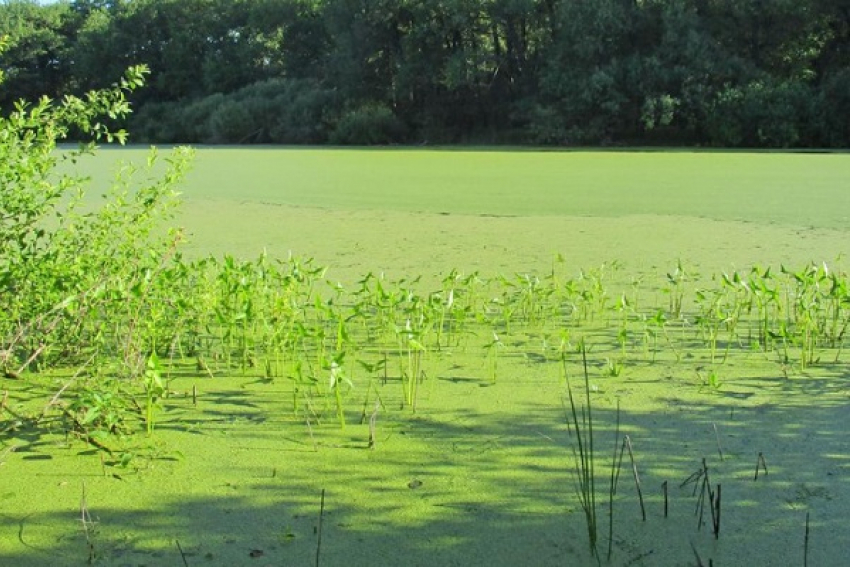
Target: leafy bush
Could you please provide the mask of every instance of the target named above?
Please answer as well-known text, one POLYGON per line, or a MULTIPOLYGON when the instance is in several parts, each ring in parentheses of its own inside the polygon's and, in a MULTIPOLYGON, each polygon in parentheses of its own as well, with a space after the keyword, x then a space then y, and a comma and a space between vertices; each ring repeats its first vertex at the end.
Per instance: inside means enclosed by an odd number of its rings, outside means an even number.
POLYGON ((148 102, 131 119, 131 128, 136 138, 147 141, 156 140, 161 143, 171 143, 180 138, 184 126, 177 118, 177 105, 173 103, 148 102))
POLYGON ((178 137, 171 141, 182 143, 198 143, 210 141, 213 135, 211 127, 211 119, 226 100, 225 96, 220 93, 215 93, 190 104, 174 103, 175 120, 183 127, 178 132, 178 137))
POLYGON ((321 143, 327 140, 329 127, 335 114, 336 98, 333 92, 320 86, 317 81, 293 79, 275 79, 255 83, 228 96, 247 112, 246 122, 251 125, 242 140, 252 142, 287 144, 312 143, 321 143))
POLYGON ((273 126, 269 129, 270 141, 277 143, 296 144, 317 144, 327 141, 332 124, 336 121, 339 110, 339 97, 334 91, 323 87, 315 80, 302 79, 285 81, 286 88, 279 96, 283 103, 280 107, 281 113, 273 126))
MULTIPOLYGON (((154 151, 144 167, 122 166, 99 208, 84 207, 86 180, 66 171, 74 171, 68 165, 95 148, 92 142, 70 151, 57 149, 57 142, 67 139, 71 131, 89 136, 92 140, 125 141, 126 132, 109 130, 104 121, 124 118, 131 111, 126 96, 143 84, 147 68, 132 67, 120 82, 109 88, 89 92, 83 97, 65 96, 58 103, 44 97, 35 103, 18 102, 7 117, 0 117, 0 257, 0 346, 3 372, 14 377, 41 365, 89 367, 94 375, 112 378, 130 378, 129 385, 142 378, 150 352, 160 347, 155 322, 166 315, 159 298, 174 295, 168 292, 169 280, 162 278, 175 256, 175 248, 181 238, 179 232, 164 234, 158 230, 177 205, 176 187, 191 160, 191 151, 177 148, 162 167, 154 151)), ((79 396, 115 391, 95 382, 84 389, 68 389, 80 372, 61 389, 72 402, 64 405, 66 416, 93 429, 118 422, 111 418, 106 422, 92 416, 91 405, 79 396)))
POLYGON ((569 145, 572 141, 569 136, 564 119, 555 109, 549 106, 534 105, 528 114, 529 121, 527 129, 529 137, 529 141, 533 144, 546 145, 569 145))
POLYGON ((340 145, 385 145, 397 143, 404 141, 406 133, 404 124, 395 116, 389 108, 376 104, 367 104, 349 112, 342 117, 330 137, 330 143, 340 145))
POLYGON ((192 101, 177 103, 148 103, 133 121, 132 127, 144 140, 177 143, 231 143, 319 144, 326 141, 332 124, 336 122, 337 96, 333 91, 322 87, 314 80, 292 79, 274 79, 255 83, 228 94, 218 93, 192 101))
POLYGON ((262 124, 257 120, 257 116, 253 114, 247 104, 228 98, 210 115, 208 125, 210 135, 209 142, 218 143, 244 143, 256 139, 262 134, 263 128, 262 124))
POLYGON ((788 82, 773 84, 757 81, 741 87, 729 86, 718 94, 707 118, 707 130, 713 143, 720 146, 773 147, 790 147, 800 145, 811 135, 812 101, 813 96, 809 87, 800 82, 788 82))

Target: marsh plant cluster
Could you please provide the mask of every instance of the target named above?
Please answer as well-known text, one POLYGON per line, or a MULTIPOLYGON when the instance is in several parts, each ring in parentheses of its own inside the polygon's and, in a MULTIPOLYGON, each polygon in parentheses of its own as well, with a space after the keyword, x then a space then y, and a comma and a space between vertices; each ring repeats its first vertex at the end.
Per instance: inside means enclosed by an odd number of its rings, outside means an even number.
POLYGON ((453 353, 480 358, 477 378, 485 385, 512 378, 503 371, 504 361, 521 356, 532 363, 562 365, 588 357, 593 372, 613 376, 638 365, 675 364, 699 377, 699 388, 721 389, 725 364, 755 356, 774 361, 785 373, 806 371, 812 365, 839 362, 850 317, 850 294, 845 274, 820 263, 795 270, 759 268, 698 279, 682 263, 655 282, 635 278, 626 284, 617 262, 565 276, 557 260, 549 273, 487 276, 451 269, 430 292, 419 278, 388 281, 380 274, 369 273, 349 287, 329 280, 327 270, 308 259, 259 257, 246 261, 228 256, 187 261, 165 240, 159 248, 131 261, 123 258, 116 274, 102 268, 65 297, 53 291, 54 303, 29 304, 36 298, 22 293, 3 317, 6 375, 27 379, 25 374, 67 368, 78 369, 49 404, 75 433, 109 451, 109 437, 142 428, 151 434, 169 391, 171 376, 191 374, 202 380, 239 374, 289 387, 289 410, 309 424, 335 423, 342 428, 354 414, 365 420, 372 406, 416 412, 421 384, 442 372, 453 353))
POLYGON ((145 166, 122 165, 98 208, 86 194, 88 180, 73 175, 67 166, 94 147, 57 151, 57 143, 72 134, 121 143, 127 135, 109 124, 130 111, 127 95, 142 85, 148 69, 136 66, 111 88, 54 101, 44 98, 34 104, 20 103, 0 125, 0 288, 0 367, 8 380, 59 380, 42 409, 25 416, 3 400, 3 431, 30 426, 56 425, 111 455, 119 441, 140 430, 152 434, 170 391, 169 380, 178 374, 210 379, 239 373, 290 386, 290 410, 311 425, 335 421, 341 428, 359 409, 363 421, 372 406, 372 427, 378 407, 416 411, 421 385, 441 372, 453 352, 480 358, 476 378, 490 384, 506 379, 504 359, 520 356, 531 362, 560 364, 584 354, 593 369, 615 377, 630 366, 672 362, 690 366, 707 389, 721 388, 724 365, 742 356, 775 360, 786 374, 840 360, 850 319, 850 289, 844 272, 819 263, 793 269, 760 267, 702 278, 691 271, 685 258, 661 278, 629 275, 618 261, 573 272, 558 253, 546 273, 484 274, 453 267, 427 282, 418 277, 392 281, 372 271, 346 286, 329 279, 326 268, 300 257, 275 258, 262 254, 252 261, 231 256, 188 259, 181 254, 182 232, 165 230, 178 203, 177 187, 190 164, 192 151, 179 147, 164 159, 152 151, 145 166))

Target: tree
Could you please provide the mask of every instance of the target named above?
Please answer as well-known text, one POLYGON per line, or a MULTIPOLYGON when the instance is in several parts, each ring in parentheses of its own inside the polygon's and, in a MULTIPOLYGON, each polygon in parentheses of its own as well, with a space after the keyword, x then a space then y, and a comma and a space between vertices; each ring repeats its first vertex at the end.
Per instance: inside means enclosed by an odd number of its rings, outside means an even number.
POLYGON ((0 36, 7 36, 15 38, 4 55, 4 67, 6 71, 6 80, 0 92, 0 106, 9 106, 13 100, 21 97, 33 100, 42 95, 56 96, 68 87, 71 70, 67 54, 70 46, 69 37, 74 34, 71 24, 72 14, 67 4, 56 4, 40 7, 35 1, 13 0, 0 5, 0 36))
POLYGON ((553 40, 544 55, 546 62, 541 79, 541 103, 551 111, 540 116, 552 131, 540 131, 550 141, 572 143, 604 143, 614 141, 615 137, 633 132, 636 127, 639 105, 629 71, 639 65, 638 61, 643 55, 642 44, 634 41, 643 35, 637 24, 644 22, 637 4, 618 0, 586 0, 579 2, 561 2, 555 13, 556 22, 553 40))
POLYGON ((12 0, 0 6, 0 27, 18 39, 7 59, 9 79, 4 100, 105 87, 102 77, 116 77, 128 66, 145 63, 151 70, 151 87, 132 95, 144 134, 163 140, 185 139, 259 143, 277 139, 270 128, 239 124, 241 119, 257 122, 289 105, 285 100, 311 98, 308 115, 314 118, 316 107, 333 99, 316 129, 295 139, 334 140, 382 139, 445 142, 499 142, 560 144, 643 143, 813 145, 846 145, 843 86, 850 61, 850 0, 75 0, 47 7, 23 0, 12 0), (261 93, 275 102, 250 98, 261 93), (208 131, 214 116, 215 132, 208 131), (335 132, 345 120, 345 131, 335 132))

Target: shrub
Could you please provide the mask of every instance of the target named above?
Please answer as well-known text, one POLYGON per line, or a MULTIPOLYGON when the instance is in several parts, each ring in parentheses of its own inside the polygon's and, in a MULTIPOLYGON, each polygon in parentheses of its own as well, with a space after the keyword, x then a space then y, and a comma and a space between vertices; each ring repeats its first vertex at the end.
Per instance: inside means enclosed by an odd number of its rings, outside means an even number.
POLYGON ((332 126, 336 121, 338 96, 331 90, 321 87, 317 81, 305 79, 273 79, 258 82, 228 94, 217 93, 196 100, 178 103, 147 103, 133 122, 133 126, 145 140, 163 142, 198 143, 232 143, 318 144, 327 141, 332 126))
POLYGON ((534 105, 528 113, 529 122, 527 127, 529 140, 532 144, 547 145, 567 145, 573 142, 569 134, 564 120, 557 110, 550 106, 534 105))
POLYGON ((159 143, 171 143, 189 138, 185 133, 186 124, 180 119, 181 107, 175 103, 149 102, 141 106, 140 110, 130 120, 131 129, 136 139, 150 142, 155 141, 159 143))
POLYGON ((291 79, 275 79, 255 83, 229 96, 244 108, 249 116, 248 120, 253 128, 246 141, 267 143, 290 144, 321 143, 327 140, 329 129, 335 115, 336 97, 332 91, 321 87, 316 80, 291 79))
POLYGON ((247 104, 228 98, 211 114, 208 120, 209 139, 205 140, 214 143, 243 143, 257 139, 262 135, 263 127, 257 116, 253 115, 247 104))
POLYGON ((270 140, 277 143, 298 144, 319 144, 327 141, 333 124, 336 122, 339 111, 339 97, 334 91, 320 86, 317 81, 303 79, 286 81, 286 91, 279 96, 284 103, 280 107, 281 113, 278 120, 270 130, 270 140))
POLYGON ((330 143, 340 145, 385 145, 404 142, 406 132, 404 124, 397 118, 389 108, 378 104, 366 104, 343 115, 330 137, 330 143))
POLYGON ((177 121, 182 125, 182 129, 179 133, 180 137, 177 141, 184 143, 209 143, 213 137, 211 122, 212 117, 225 102, 226 98, 223 94, 217 93, 186 104, 178 103, 177 121))
POLYGON ((729 86, 718 94, 706 120, 706 129, 713 144, 725 146, 743 146, 790 147, 798 145, 810 135, 810 121, 812 117, 812 91, 807 85, 797 82, 770 84, 760 81, 756 81, 741 87, 729 86))
POLYGON ((174 188, 187 168, 191 152, 176 149, 163 172, 152 153, 146 168, 123 167, 99 208, 83 207, 86 180, 59 169, 60 163, 73 161, 94 149, 93 142, 73 151, 58 151, 57 142, 67 139, 71 130, 95 140, 124 142, 127 133, 106 128, 102 118, 121 119, 131 111, 126 95, 142 85, 147 68, 134 66, 115 86, 87 93, 84 97, 65 96, 57 103, 45 97, 33 104, 21 102, 5 117, 0 117, 0 234, 0 343, 3 371, 17 375, 39 364, 70 365, 84 358, 98 368, 119 361, 114 373, 137 379, 143 367, 145 352, 152 347, 138 319, 150 311, 151 289, 161 285, 157 277, 171 257, 180 234, 162 234, 159 224, 173 212, 177 199, 174 188))

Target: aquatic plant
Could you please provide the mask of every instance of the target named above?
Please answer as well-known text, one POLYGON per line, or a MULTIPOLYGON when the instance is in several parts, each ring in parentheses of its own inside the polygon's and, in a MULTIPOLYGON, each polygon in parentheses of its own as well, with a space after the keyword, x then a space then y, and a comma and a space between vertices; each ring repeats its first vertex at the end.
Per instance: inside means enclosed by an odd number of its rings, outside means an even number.
POLYGON ((161 408, 161 401, 167 393, 167 389, 162 378, 162 368, 158 357, 155 352, 152 352, 147 359, 143 378, 143 382, 145 393, 145 407, 144 416, 146 429, 148 435, 152 434, 154 429, 156 417, 155 412, 161 408))
POLYGON ((584 341, 579 344, 578 349, 581 355, 584 377, 584 384, 585 404, 581 407, 580 418, 567 369, 567 353, 562 350, 561 363, 566 383, 569 405, 568 423, 571 423, 574 436, 573 454, 574 458, 574 476, 576 484, 576 490, 585 518, 589 545, 592 554, 599 560, 598 553, 598 530, 595 481, 596 483, 594 451, 593 418, 589 379, 587 367, 587 353, 584 341))
POLYGON ((487 364, 489 380, 491 384, 496 384, 499 358, 499 351, 504 349, 505 347, 500 338, 494 330, 492 333, 492 340, 483 347, 487 353, 487 364))

